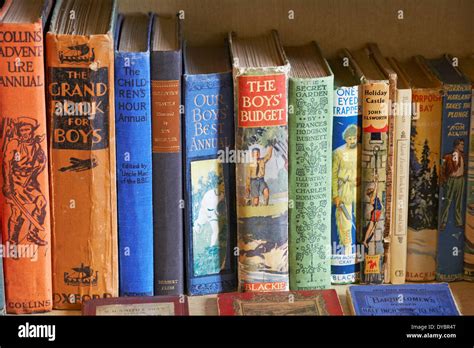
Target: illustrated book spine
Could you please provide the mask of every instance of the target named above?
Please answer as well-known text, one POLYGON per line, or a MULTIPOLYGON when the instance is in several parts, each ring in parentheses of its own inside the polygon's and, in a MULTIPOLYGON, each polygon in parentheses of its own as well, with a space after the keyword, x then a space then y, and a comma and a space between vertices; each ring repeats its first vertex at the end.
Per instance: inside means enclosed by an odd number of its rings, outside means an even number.
POLYGON ((153 184, 153 214, 154 236, 154 295, 178 295, 184 293, 184 229, 183 216, 184 204, 183 200, 181 130, 181 87, 182 65, 182 49, 171 51, 151 51, 152 138, 153 184))
POLYGON ((184 101, 185 109, 184 132, 185 168, 186 236, 185 240, 187 256, 187 291, 191 296, 233 291, 237 289, 236 257, 234 251, 236 244, 235 200, 235 166, 226 156, 234 147, 234 121, 232 72, 194 75, 190 74, 184 75, 184 101))
MULTIPOLYGON (((118 296, 118 273, 116 171, 114 92, 114 50, 112 31, 115 14, 114 9, 109 18, 110 28, 108 33, 85 36, 75 35, 58 35, 49 31, 46 38, 48 86, 47 100, 50 120, 51 192, 53 232, 53 304, 55 309, 80 309, 81 303, 88 299, 118 296)), ((58 16, 61 2, 57 2, 53 18, 58 16)))
POLYGON ((413 106, 410 139, 409 191, 408 215, 407 250, 406 281, 431 281, 435 279, 437 242, 438 212, 439 175, 442 105, 441 89, 412 88, 412 95, 413 106))
POLYGON ((411 89, 397 89, 396 94, 396 103, 394 109, 394 129, 392 133, 393 137, 393 154, 394 162, 392 184, 392 219, 390 240, 390 282, 393 284, 401 284, 405 282, 407 249, 407 227, 408 211, 409 177, 410 143, 412 93, 411 89))
POLYGON ((360 85, 346 87, 342 86, 336 88, 334 92, 332 156, 332 197, 331 248, 332 252, 331 275, 331 283, 336 284, 355 283, 359 278, 359 261, 357 256, 356 239, 360 212, 358 205, 360 194, 360 162, 361 154, 360 137, 361 115, 360 85))
POLYGON ((445 55, 442 59, 427 60, 430 66, 443 83, 441 147, 441 157, 439 203, 438 239, 437 256, 436 279, 440 281, 453 281, 462 279, 464 272, 464 262, 463 257, 466 208, 466 195, 471 105, 472 90, 471 83, 452 66, 452 62, 445 55))
MULTIPOLYGON (((287 101, 289 65, 284 57, 285 65, 265 68, 243 68, 234 63, 233 67, 236 133, 235 141, 237 154, 239 159, 236 164, 237 237, 239 252, 238 271, 239 289, 243 291, 286 291, 289 286, 288 261, 288 130, 287 126, 288 112, 287 101)), ((279 45, 281 57, 285 56, 279 45)))
POLYGON ((0 42, 0 125, 2 174, 0 178, 1 227, 5 249, 3 256, 4 266, 6 305, 7 312, 17 314, 44 312, 52 309, 51 236, 46 107, 44 97, 45 89, 43 21, 47 19, 51 3, 44 0, 43 7, 43 17, 32 23, 0 23, 0 35, 5 39, 0 42))
POLYGON ((115 104, 117 175, 117 192, 118 228, 120 284, 120 296, 152 296, 154 292, 153 283, 153 222, 152 187, 152 156, 150 73, 150 52, 117 52, 115 56, 115 87, 116 95, 115 104))
POLYGON ((473 81, 472 89, 471 108, 470 128, 469 157, 468 180, 467 184, 466 221, 465 236, 464 259, 464 279, 470 281, 474 281, 474 79, 473 81))
POLYGON ((361 283, 379 284, 384 282, 385 259, 384 254, 384 241, 386 202, 386 190, 387 152, 388 141, 387 137, 389 110, 389 84, 385 82, 372 82, 368 81, 362 85, 362 138, 361 173, 361 224, 360 239, 364 250, 361 257, 361 283))
POLYGON ((326 77, 316 78, 298 78, 290 77, 289 82, 289 104, 292 111, 289 115, 289 197, 293 207, 289 210, 290 232, 290 290, 301 290, 324 289, 329 287, 331 283, 331 181, 333 102, 334 76, 332 74, 326 77))

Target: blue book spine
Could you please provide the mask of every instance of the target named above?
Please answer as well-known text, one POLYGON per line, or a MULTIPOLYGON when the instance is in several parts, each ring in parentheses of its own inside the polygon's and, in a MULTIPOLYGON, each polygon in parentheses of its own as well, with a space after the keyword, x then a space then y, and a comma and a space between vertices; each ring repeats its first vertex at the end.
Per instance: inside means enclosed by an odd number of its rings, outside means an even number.
POLYGON ((350 286, 348 290, 353 311, 355 315, 368 316, 458 316, 459 312, 448 284, 444 283, 440 284, 419 284, 389 285, 372 285, 350 286))
POLYGON ((184 75, 185 115, 184 133, 185 157, 186 238, 185 238, 187 261, 187 292, 191 295, 199 295, 235 291, 237 287, 235 246, 236 248, 235 195, 235 166, 225 159, 234 147, 233 95, 232 76, 230 71, 226 73, 198 75, 184 75))
POLYGON ((118 207, 120 289, 120 296, 148 296, 153 295, 153 222, 152 185, 152 151, 151 118, 150 71, 150 54, 146 52, 116 52, 115 65, 115 83, 116 99, 115 103, 116 117, 116 140, 118 207))
POLYGON ((355 283, 359 278, 359 263, 357 258, 356 245, 357 213, 359 213, 357 207, 360 179, 360 169, 358 165, 360 158, 360 143, 361 109, 359 99, 359 86, 346 87, 342 86, 335 90, 334 99, 333 134, 332 189, 332 224, 331 228, 332 254, 331 279, 333 284, 355 283))
POLYGON ((443 98, 443 105, 441 151, 441 182, 439 198, 439 215, 438 245, 436 279, 440 281, 447 281, 462 280, 464 271, 463 257, 466 208, 466 195, 469 143, 471 84, 459 85, 444 84, 445 94, 443 98))

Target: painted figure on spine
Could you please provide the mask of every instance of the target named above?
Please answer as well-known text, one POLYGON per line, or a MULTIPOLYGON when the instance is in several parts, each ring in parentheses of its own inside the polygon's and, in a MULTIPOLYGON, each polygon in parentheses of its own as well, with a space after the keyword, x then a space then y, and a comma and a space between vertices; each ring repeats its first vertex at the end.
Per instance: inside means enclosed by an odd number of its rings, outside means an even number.
POLYGON ((46 200, 42 192, 37 178, 46 168, 46 155, 42 148, 42 142, 46 140, 44 135, 36 135, 35 132, 39 125, 36 120, 28 117, 21 117, 15 122, 10 119, 5 119, 3 125, 3 135, 4 139, 3 148, 4 155, 3 164, 3 193, 6 198, 6 203, 10 205, 11 212, 8 222, 8 230, 9 242, 16 245, 20 243, 20 233, 25 223, 28 224, 26 240, 41 247, 48 244, 40 234, 45 231, 43 226, 46 215, 46 200))
POLYGON ((344 254, 350 254, 353 242, 352 237, 352 230, 355 229, 353 215, 356 215, 356 203, 354 200, 356 196, 357 184, 357 153, 358 149, 357 138, 357 126, 352 124, 347 127, 342 135, 345 143, 333 151, 333 171, 332 182, 333 202, 336 208, 335 215, 337 230, 340 242, 344 247, 344 254))
POLYGON ((458 227, 463 227, 462 203, 464 194, 464 176, 465 172, 464 147, 464 139, 455 139, 453 146, 453 152, 445 155, 442 160, 441 177, 441 183, 444 187, 445 192, 445 197, 440 216, 440 229, 444 230, 448 221, 450 207, 454 204, 454 213, 455 225, 458 227))
POLYGON ((263 195, 263 203, 266 207, 269 203, 270 191, 267 184, 265 180, 265 167, 267 162, 271 159, 273 151, 273 147, 269 146, 266 151, 266 155, 264 157, 260 157, 260 148, 252 148, 252 163, 248 165, 247 181, 246 186, 247 196, 250 196, 251 200, 251 204, 254 206, 258 206, 260 202, 260 196, 263 195))

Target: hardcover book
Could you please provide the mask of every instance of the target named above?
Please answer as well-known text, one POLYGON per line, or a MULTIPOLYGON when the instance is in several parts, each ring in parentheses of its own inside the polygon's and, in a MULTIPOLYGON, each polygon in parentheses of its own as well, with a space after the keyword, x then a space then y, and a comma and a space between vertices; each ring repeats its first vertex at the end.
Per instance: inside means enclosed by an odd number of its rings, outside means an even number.
POLYGON ((217 299, 218 305, 218 311, 220 316, 327 316, 331 315, 338 316, 343 316, 343 311, 336 292, 333 288, 329 290, 297 291, 269 292, 263 293, 254 292, 219 294, 217 299))
POLYGON ((385 217, 387 196, 386 191, 388 148, 388 133, 390 86, 389 80, 376 63, 372 52, 365 48, 353 52, 353 54, 346 50, 342 53, 350 60, 353 59, 360 69, 362 75, 357 77, 364 82, 361 86, 362 110, 362 143, 361 166, 361 226, 358 238, 361 245, 361 260, 360 279, 361 283, 379 284, 384 282, 385 269, 387 268, 387 247, 385 217))
POLYGON ((291 67, 289 78, 289 158, 289 198, 294 206, 289 210, 290 282, 290 290, 307 290, 328 288, 331 283, 331 198, 331 180, 333 101, 334 76, 318 45, 314 42, 304 46, 284 47, 291 67))
MULTIPOLYGON (((4 281, 3 262, 3 257, 0 257, 0 315, 6 314, 5 313, 5 294, 4 281)), ((0 242, 1 240, 1 235, 0 237, 0 242)))
POLYGON ((153 283, 153 230, 151 126, 150 63, 150 54, 149 49, 151 16, 144 14, 130 14, 119 18, 117 25, 115 61, 115 86, 116 96, 115 103, 117 175, 117 195, 119 255, 119 288, 121 296, 152 296, 154 292, 153 283))
POLYGON ((438 284, 416 284, 388 285, 376 286, 372 285, 358 286, 350 286, 347 291, 347 297, 350 304, 351 311, 354 315, 367 316, 458 316, 460 314, 448 284, 446 283, 440 283, 438 284))
POLYGON ((406 281, 424 282, 435 280, 438 220, 440 153, 442 106, 442 84, 428 67, 425 59, 420 56, 415 56, 407 61, 399 63, 406 73, 412 90, 412 103, 413 101, 410 143, 409 185, 406 275, 406 281))
POLYGON ((151 45, 151 50, 152 138, 153 184, 154 261, 154 289, 155 295, 176 295, 184 293, 184 247, 183 212, 184 208, 182 178, 181 117, 180 109, 181 101, 182 54, 181 45, 180 24, 178 18, 154 15, 151 45))
POLYGON ((198 46, 192 47, 184 46, 184 74, 183 83, 185 111, 184 130, 186 223, 186 255, 187 293, 191 295, 200 295, 232 291, 237 289, 236 256, 233 251, 236 246, 235 197, 235 167, 225 155, 234 150, 234 119, 232 73, 228 48, 223 45, 211 47, 198 46))
POLYGON ((342 57, 328 61, 334 74, 334 93, 332 155, 332 177, 331 244, 332 257, 331 266, 331 283, 336 284, 343 284, 354 283, 359 280, 359 261, 357 251, 356 236, 360 226, 360 170, 361 148, 361 128, 362 114, 360 92, 361 81, 356 77, 362 74, 355 71, 359 68, 353 64, 345 66, 342 57))
POLYGON ((392 194, 391 219, 392 219, 390 235, 390 251, 389 255, 390 259, 388 272, 390 273, 389 279, 392 284, 405 284, 406 270, 407 245, 408 204, 409 188, 410 139, 412 108, 412 91, 406 73, 394 58, 390 58, 386 60, 397 76, 397 87, 395 95, 396 98, 393 109, 393 130, 391 134, 393 138, 393 157, 392 194))
POLYGON ((18 314, 44 312, 52 309, 51 262, 51 229, 47 139, 46 108, 44 97, 45 87, 43 29, 51 8, 51 1, 36 1, 18 0, 11 3, 0 21, 0 36, 5 39, 0 40, 0 131, 1 151, 0 200, 4 253, 3 252, 6 302, 6 312, 18 314))
POLYGON ((466 193, 469 143, 472 92, 471 83, 453 64, 452 59, 446 55, 440 58, 427 60, 429 65, 443 84, 443 108, 441 140, 441 159, 439 205, 438 238, 436 279, 440 281, 451 281, 463 279, 464 271, 464 262, 463 258, 465 219, 466 215, 466 193))
POLYGON ((82 309, 82 315, 87 316, 185 316, 189 315, 188 302, 186 296, 169 296, 141 297, 138 296, 134 297, 107 298, 99 299, 94 299, 84 302, 82 309))
POLYGON ((112 36, 115 18, 115 0, 85 1, 64 0, 56 2, 49 31, 46 36, 48 83, 47 99, 51 123, 50 132, 50 160, 53 232, 53 295, 54 307, 58 309, 79 309, 83 301, 92 298, 113 297, 118 295, 118 278, 115 141, 114 96, 114 46, 112 36))
POLYGON ((464 251, 464 279, 470 281, 474 281, 474 56, 461 59, 460 62, 460 67, 465 75, 470 79, 472 86, 471 113, 470 124, 470 134, 468 172, 467 190, 465 238, 464 251))
MULTIPOLYGON (((393 258, 391 244, 394 228, 393 223, 397 219, 392 216, 400 212, 395 211, 399 187, 395 189, 393 184, 396 180, 396 175, 397 159, 395 156, 395 146, 397 146, 396 129, 396 118, 395 111, 397 103, 397 89, 398 77, 396 73, 384 57, 377 44, 371 43, 367 45, 368 52, 377 66, 389 82, 389 107, 388 120, 387 143, 386 178, 385 191, 385 215, 384 240, 384 283, 391 283, 391 262, 393 258)), ((397 255, 394 259, 402 259, 404 255, 397 255)), ((403 197, 403 191, 399 194, 403 197)), ((403 210, 402 206, 399 208, 403 210)))
POLYGON ((282 48, 276 30, 270 34, 249 38, 240 38, 233 34, 228 35, 233 62, 233 68, 236 128, 236 154, 239 159, 236 164, 237 225, 239 256, 238 266, 239 288, 243 291, 288 291, 288 150, 287 108, 288 76, 290 67, 282 48))

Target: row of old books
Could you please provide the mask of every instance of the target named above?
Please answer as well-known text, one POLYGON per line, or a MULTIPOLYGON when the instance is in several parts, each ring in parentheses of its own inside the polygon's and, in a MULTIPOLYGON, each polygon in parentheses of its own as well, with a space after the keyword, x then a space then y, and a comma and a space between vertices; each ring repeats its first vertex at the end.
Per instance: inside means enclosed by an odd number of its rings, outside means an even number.
POLYGON ((348 308, 344 311, 337 293, 335 289, 267 292, 237 292, 218 294, 216 299, 206 298, 206 310, 203 311, 196 299, 183 296, 123 297, 119 298, 98 299, 86 301, 82 308, 82 314, 86 316, 104 315, 111 316, 137 316, 141 315, 154 316, 212 315, 229 316, 340 316, 346 314, 362 316, 457 316, 462 314, 447 283, 436 284, 409 284, 380 286, 376 285, 363 285, 349 286, 347 290, 348 308))
POLYGON ((184 294, 196 295, 235 291, 277 291, 327 288, 333 283, 400 283, 414 281, 473 279, 473 225, 466 224, 466 199, 471 199, 467 170, 472 85, 460 68, 473 79, 473 60, 450 57, 429 60, 419 56, 403 61, 384 57, 374 43, 356 51, 342 50, 340 56, 327 61, 316 43, 283 48, 276 32, 252 38, 241 38, 232 33, 222 47, 191 46, 182 41, 180 17, 147 14, 117 15, 115 0, 57 0, 51 15, 52 1, 15 0, 6 2, 0 13, 0 130, 2 143, 1 210, 7 312, 26 313, 80 307, 82 302, 96 298, 184 294))

